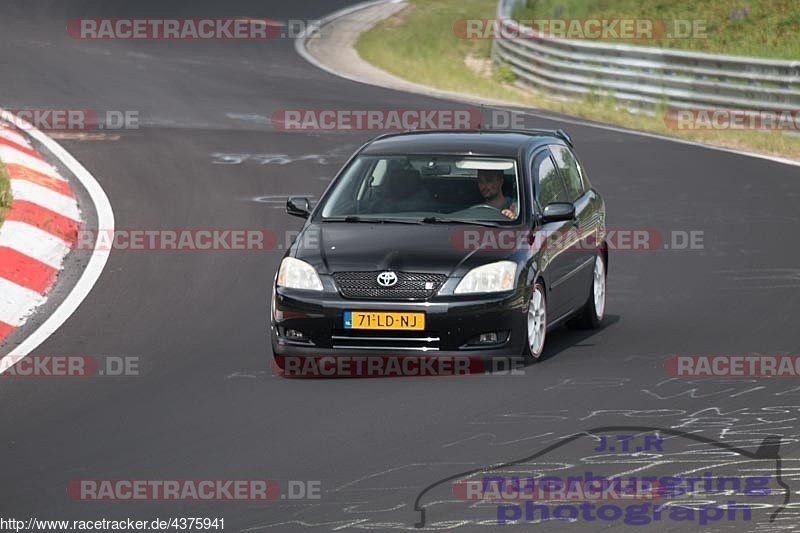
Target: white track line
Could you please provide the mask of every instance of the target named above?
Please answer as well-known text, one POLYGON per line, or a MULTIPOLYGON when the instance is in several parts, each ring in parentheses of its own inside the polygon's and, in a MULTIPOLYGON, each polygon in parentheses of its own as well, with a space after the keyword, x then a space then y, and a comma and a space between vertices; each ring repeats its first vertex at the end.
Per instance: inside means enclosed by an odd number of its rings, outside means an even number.
MULTIPOLYGON (((40 326, 9 354, 12 359, 0 362, 0 373, 34 350, 55 332, 75 311, 88 295, 101 275, 112 250, 95 248, 80 278, 71 291, 56 309, 40 326)), ((113 210, 106 194, 98 182, 84 166, 55 141, 31 125, 20 121, 30 136, 46 148, 67 167, 85 188, 96 209, 98 228, 113 233, 115 225, 113 210)), ((19 120, 6 110, 0 110, 0 117, 10 122, 19 120)))
POLYGON ((75 221, 80 221, 80 213, 75 199, 27 180, 17 179, 11 179, 11 187, 14 200, 22 200, 31 202, 75 221))
MULTIPOLYGON (((400 0, 371 0, 336 11, 320 19, 317 25, 307 28, 295 41, 295 51, 307 61, 318 68, 339 77, 363 84, 381 87, 397 91, 424 95, 432 98, 512 109, 517 111, 525 105, 517 103, 429 87, 405 80, 416 87, 397 87, 371 80, 366 80, 338 72, 317 60, 306 48, 306 41, 320 28, 337 19, 355 12, 384 3, 399 3, 400 0)), ((800 161, 786 158, 722 147, 646 132, 572 118, 553 115, 535 109, 531 111, 523 110, 524 114, 549 120, 660 140, 717 151, 766 160, 787 165, 800 166, 800 161)))

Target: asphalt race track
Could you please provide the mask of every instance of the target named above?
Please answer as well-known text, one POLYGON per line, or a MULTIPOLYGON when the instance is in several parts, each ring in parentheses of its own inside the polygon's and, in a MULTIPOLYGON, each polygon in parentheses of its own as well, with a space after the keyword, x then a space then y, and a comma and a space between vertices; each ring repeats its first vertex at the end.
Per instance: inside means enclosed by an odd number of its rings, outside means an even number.
MULTIPOLYGON (((231 531, 413 530, 419 518, 414 501, 422 489, 457 473, 530 456, 563 437, 602 426, 656 427, 697 434, 752 451, 769 435, 781 436, 783 478, 797 502, 800 384, 793 378, 723 380, 671 378, 663 369, 669 354, 795 354, 799 352, 800 266, 797 239, 800 168, 770 161, 594 127, 538 119, 537 126, 567 128, 594 184, 606 198, 609 228, 703 232, 703 250, 612 251, 609 269, 608 325, 594 333, 558 329, 549 336, 544 360, 515 375, 460 377, 313 380, 280 378, 271 372, 267 329, 270 287, 282 252, 114 251, 94 290, 70 319, 36 353, 139 357, 141 375, 135 378, 0 379, 0 517, 83 520, 132 518, 221 517, 231 531), (254 479, 320 481, 321 498, 264 502, 78 501, 66 495, 70 479, 254 479)), ((79 17, 190 17, 259 16, 281 20, 319 18, 347 4, 338 0, 193 2, 179 8, 166 2, 77 0, 37 3, 7 0, 1 3, 0 103, 3 107, 138 110, 141 127, 92 140, 72 138, 58 140, 99 180, 112 204, 118 229, 266 228, 280 236, 301 227, 300 219, 286 216, 281 203, 289 193, 319 196, 346 159, 372 133, 287 133, 273 128, 266 119, 277 109, 457 108, 457 104, 354 83, 321 71, 296 54, 292 40, 191 42, 78 41, 64 31, 68 20, 79 17)), ((491 531, 500 526, 474 521, 465 502, 428 506, 426 528, 491 531)), ((799 515, 789 505, 769 524, 768 514, 753 515, 753 523, 717 521, 705 530, 760 531, 800 529, 799 515)), ((585 465, 597 442, 575 442, 548 455, 550 464, 585 465)), ((647 526, 654 531, 697 530, 697 523, 663 522, 647 526)), ((724 468, 741 476, 753 465, 732 452, 724 468)), ((674 452, 702 458, 696 444, 676 436, 674 452)), ((621 522, 603 522, 602 529, 627 529, 621 522)), ((565 523, 555 523, 548 530, 570 530, 565 523)))

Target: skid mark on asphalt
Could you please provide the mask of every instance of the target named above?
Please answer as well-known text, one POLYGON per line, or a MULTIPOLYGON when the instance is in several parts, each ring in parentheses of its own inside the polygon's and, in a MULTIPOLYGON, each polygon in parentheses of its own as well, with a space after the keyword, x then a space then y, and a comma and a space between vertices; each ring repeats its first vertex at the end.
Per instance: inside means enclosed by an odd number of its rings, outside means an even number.
POLYGON ((64 132, 57 132, 55 133, 50 133, 49 136, 54 139, 59 140, 84 141, 117 141, 121 138, 119 134, 95 133, 64 132))
MULTIPOLYGON (((416 530, 412 505, 414 495, 425 483, 436 480, 437 472, 446 471, 441 480, 462 470, 486 467, 482 474, 510 476, 533 475, 558 475, 585 468, 594 469, 608 476, 665 475, 663 469, 669 469, 669 475, 698 476, 707 471, 739 476, 765 475, 774 471, 762 461, 743 459, 734 453, 709 447, 701 443, 681 441, 680 436, 664 435, 665 447, 674 448, 664 453, 639 452, 625 455, 612 453, 585 455, 572 452, 562 462, 555 457, 547 461, 538 460, 495 470, 491 465, 472 462, 436 462, 404 464, 357 477, 324 494, 324 504, 302 508, 293 520, 282 519, 273 521, 262 518, 257 525, 242 530, 255 531, 260 529, 367 530, 416 530), (362 515, 348 519, 353 514, 362 515)), ((498 526, 490 502, 469 502, 440 494, 424 502, 430 516, 424 530, 458 530, 462 528, 496 530, 498 526)), ((774 424, 789 420, 785 412, 767 421, 759 409, 737 409, 735 418, 718 407, 693 412, 680 409, 658 411, 660 416, 671 418, 674 424, 689 417, 709 418, 709 414, 721 415, 727 425, 761 419, 772 425, 771 430, 780 428, 774 424)), ((777 498, 758 500, 753 512, 753 520, 747 523, 748 531, 800 531, 797 510, 785 509, 775 523, 767 523, 765 516, 780 504, 777 498)), ((585 418, 610 418, 618 422, 621 415, 628 418, 653 417, 654 410, 608 410, 593 410, 585 418)), ((796 480, 800 473, 800 459, 784 459, 782 470, 785 481, 796 480)), ((539 523, 540 527, 553 526, 555 531, 576 527, 582 530, 593 525, 579 522, 572 524, 556 521, 539 523)), ((683 501, 687 506, 717 500, 728 494, 714 493, 697 496, 704 500, 675 500, 676 505, 683 501)), ((729 524, 717 523, 707 531, 719 531, 743 525, 733 522, 729 524)), ((505 454, 496 458, 495 464, 514 458, 505 454)), ((789 411, 789 408, 771 408, 772 412, 789 411)), ((587 433, 589 447, 596 437, 587 433)), ((689 522, 678 526, 696 527, 696 523, 689 522)), ((706 428, 696 428, 690 433, 702 433, 706 428)), ((561 439, 543 438, 543 444, 561 439)), ((756 446, 762 440, 744 440, 756 446)), ((449 493, 449 482, 441 487, 449 493)), ((514 525, 530 527, 531 523, 520 523, 514 525)), ((728 444, 739 442, 725 439, 728 444)))
POLYGON ((252 113, 226 113, 225 117, 235 120, 239 120, 261 124, 271 126, 272 122, 271 118, 266 116, 252 113))
POLYGON ((553 432, 547 432, 541 434, 533 435, 506 441, 498 442, 497 435, 493 433, 483 433, 449 443, 444 444, 440 447, 445 448, 450 447, 470 441, 481 439, 488 437, 489 439, 488 446, 502 446, 541 438, 546 436, 553 435, 553 432))
POLYGON ((752 290, 773 289, 800 288, 800 269, 796 268, 761 268, 757 269, 717 270, 711 274, 722 275, 727 281, 732 282, 731 286, 721 287, 721 290, 735 290, 748 289, 752 290))
POLYGON ((322 153, 303 154, 269 153, 215 152, 210 154, 212 164, 227 165, 239 165, 247 163, 259 165, 287 165, 307 161, 321 165, 326 165, 330 163, 343 162, 349 157, 358 145, 347 143, 338 145, 322 153))
MULTIPOLYGON (((653 387, 640 389, 642 393, 659 401, 670 402, 670 408, 632 409, 627 408, 591 410, 576 420, 593 424, 604 423, 624 423, 635 424, 643 421, 692 433, 697 432, 712 438, 724 439, 728 442, 736 441, 737 445, 758 447, 766 436, 782 435, 785 443, 800 442, 799 426, 800 414, 800 405, 777 405, 756 407, 724 408, 708 403, 711 398, 738 398, 757 390, 772 389, 774 396, 798 392, 800 387, 793 387, 788 390, 762 385, 753 386, 754 380, 741 380, 745 383, 687 383, 672 377, 657 384, 653 387), (703 409, 675 409, 675 401, 686 400, 692 401, 703 398, 706 404, 703 409)), ((520 426, 526 418, 537 420, 565 421, 574 418, 563 410, 554 414, 513 412, 500 414, 487 414, 483 418, 467 421, 467 425, 491 426, 493 430, 467 434, 459 439, 446 442, 441 447, 451 447, 477 441, 488 440, 492 446, 513 445, 520 441, 537 440, 533 438, 520 437, 520 426), (508 430, 513 434, 503 435, 508 430)), ((564 436, 555 433, 540 435, 542 444, 555 441, 564 436)))
MULTIPOLYGON (((548 414, 546 412, 516 412, 493 414, 486 418, 471 420, 465 423, 471 425, 504 424, 520 424, 522 419, 533 419, 549 421, 555 421, 570 420, 569 416, 558 414, 548 414)), ((565 410, 560 410, 559 413, 569 413, 565 410)))
POLYGON ((263 370, 254 370, 252 371, 236 371, 226 376, 226 379, 258 379, 267 378, 271 376, 271 372, 263 370))
POLYGON ((313 161, 323 166, 328 163, 327 156, 323 154, 309 154, 296 156, 280 153, 266 153, 256 154, 215 152, 211 154, 212 164, 229 165, 239 165, 249 161, 261 165, 267 165, 271 164, 282 165, 286 165, 302 161, 313 161))
POLYGON ((665 387, 658 391, 646 388, 640 389, 643 393, 659 400, 670 400, 684 396, 691 399, 706 398, 717 396, 736 397, 751 391, 753 384, 760 383, 757 387, 761 390, 767 388, 772 396, 780 396, 800 393, 800 386, 785 386, 779 377, 776 381, 743 378, 739 379, 720 379, 704 378, 696 380, 688 380, 677 378, 670 378, 655 385, 654 389, 665 387), (675 388, 669 389, 664 385, 671 385, 675 388), (716 391, 715 387, 721 387, 716 391))
POLYGON ((566 378, 561 380, 556 384, 545 388, 544 390, 567 389, 575 389, 586 390, 590 388, 615 388, 625 386, 630 380, 630 378, 618 377, 611 377, 609 378, 566 378))

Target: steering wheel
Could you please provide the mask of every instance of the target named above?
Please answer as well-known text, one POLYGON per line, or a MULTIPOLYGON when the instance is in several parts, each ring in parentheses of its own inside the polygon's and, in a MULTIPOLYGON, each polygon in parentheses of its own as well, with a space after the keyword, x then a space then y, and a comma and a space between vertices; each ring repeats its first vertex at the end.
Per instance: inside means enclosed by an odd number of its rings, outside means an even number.
POLYGON ((485 204, 477 204, 467 209, 475 209, 486 208, 491 209, 497 211, 502 211, 502 209, 501 208, 497 208, 491 205, 487 204, 483 203, 485 204))
POLYGON ((455 216, 461 216, 471 218, 491 220, 507 220, 506 216, 502 215, 502 210, 488 204, 477 204, 472 206, 451 214, 455 216), (489 214, 488 210, 491 210, 491 215, 489 214))

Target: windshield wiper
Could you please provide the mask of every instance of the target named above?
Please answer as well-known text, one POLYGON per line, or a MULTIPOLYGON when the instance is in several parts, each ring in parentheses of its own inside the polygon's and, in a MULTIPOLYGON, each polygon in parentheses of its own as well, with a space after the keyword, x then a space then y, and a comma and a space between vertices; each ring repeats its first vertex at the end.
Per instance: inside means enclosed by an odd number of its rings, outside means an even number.
POLYGON ((420 224, 421 222, 415 219, 391 218, 366 218, 352 215, 341 217, 333 217, 323 218, 323 221, 328 222, 366 223, 387 223, 410 224, 420 224))
POLYGON ((446 218, 434 216, 430 216, 422 219, 421 222, 425 224, 465 224, 482 226, 487 227, 497 227, 496 223, 474 220, 469 220, 453 218, 446 218))

